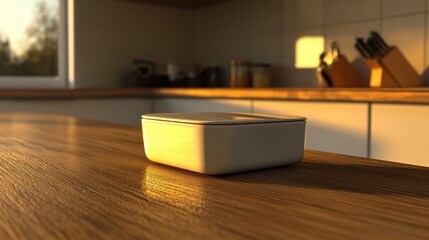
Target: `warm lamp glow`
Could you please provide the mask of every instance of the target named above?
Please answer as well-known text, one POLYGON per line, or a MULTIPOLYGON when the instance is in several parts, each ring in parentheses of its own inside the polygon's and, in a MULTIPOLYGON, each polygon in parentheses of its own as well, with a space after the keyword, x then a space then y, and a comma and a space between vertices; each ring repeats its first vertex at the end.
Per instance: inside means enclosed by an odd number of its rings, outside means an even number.
POLYGON ((319 56, 324 50, 324 37, 318 36, 313 36, 311 37, 303 37, 299 38, 296 42, 295 51, 296 51, 295 58, 295 68, 316 68, 319 64, 319 56))

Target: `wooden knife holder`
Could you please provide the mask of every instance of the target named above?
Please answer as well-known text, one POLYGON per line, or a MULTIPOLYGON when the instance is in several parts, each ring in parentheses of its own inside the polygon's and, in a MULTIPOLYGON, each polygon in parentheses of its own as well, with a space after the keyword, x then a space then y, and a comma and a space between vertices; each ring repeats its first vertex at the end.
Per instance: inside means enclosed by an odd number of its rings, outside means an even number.
POLYGON ((369 84, 371 88, 377 88, 384 87, 389 88, 399 87, 399 85, 392 75, 381 66, 378 60, 374 59, 369 59, 364 61, 369 68, 370 70, 370 75, 369 84))
POLYGON ((344 55, 340 55, 338 59, 331 64, 331 65, 327 67, 325 71, 330 80, 330 83, 332 87, 342 88, 365 87, 365 83, 344 55))
POLYGON ((381 87, 417 87, 421 85, 422 81, 421 77, 417 72, 407 60, 397 47, 393 47, 385 56, 380 59, 373 59, 365 60, 366 65, 370 68, 370 87, 378 88, 381 87))

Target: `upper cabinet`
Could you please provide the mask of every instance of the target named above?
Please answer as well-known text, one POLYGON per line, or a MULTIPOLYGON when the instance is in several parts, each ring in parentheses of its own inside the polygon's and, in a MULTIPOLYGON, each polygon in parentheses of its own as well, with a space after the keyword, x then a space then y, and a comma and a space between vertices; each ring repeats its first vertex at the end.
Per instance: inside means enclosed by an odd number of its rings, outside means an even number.
POLYGON ((175 7, 193 9, 210 5, 222 2, 229 1, 227 0, 120 0, 122 1, 126 1, 137 2, 153 4, 163 5, 175 7))

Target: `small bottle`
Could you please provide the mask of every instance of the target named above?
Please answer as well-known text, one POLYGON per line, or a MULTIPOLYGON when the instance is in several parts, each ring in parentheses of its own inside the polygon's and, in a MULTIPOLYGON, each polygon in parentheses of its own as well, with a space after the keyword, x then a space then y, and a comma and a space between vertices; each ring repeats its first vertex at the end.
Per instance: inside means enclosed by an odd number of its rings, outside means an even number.
POLYGON ((234 60, 230 62, 230 85, 231 87, 240 88, 244 88, 251 87, 251 72, 250 70, 251 64, 250 62, 234 60))
POLYGON ((266 88, 271 87, 271 69, 269 64, 256 64, 253 66, 252 85, 255 88, 266 88))
POLYGON ((180 68, 177 64, 173 63, 169 63, 167 66, 167 74, 169 77, 170 81, 176 81, 179 73, 180 72, 180 68))

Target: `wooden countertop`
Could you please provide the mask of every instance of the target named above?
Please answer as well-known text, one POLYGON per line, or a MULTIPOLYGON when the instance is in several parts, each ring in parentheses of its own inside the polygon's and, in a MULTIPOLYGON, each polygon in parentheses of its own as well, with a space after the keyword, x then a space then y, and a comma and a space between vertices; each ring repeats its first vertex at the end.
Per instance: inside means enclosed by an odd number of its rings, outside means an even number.
POLYGON ((398 88, 386 89, 354 88, 343 89, 341 88, 283 88, 261 89, 202 88, 114 88, 110 89, 78 89, 74 90, 62 89, 44 89, 38 90, 6 89, 0 90, 0 99, 37 99, 92 98, 163 98, 167 97, 188 98, 220 98, 243 99, 262 99, 285 100, 310 101, 328 101, 394 103, 416 103, 429 104, 429 88, 398 88))
POLYGON ((420 167, 319 152, 306 151, 303 162, 292 166, 218 177, 206 176, 152 163, 145 157, 139 128, 51 115, 0 114, 0 239, 286 239, 427 239, 429 228, 429 169, 420 167))

